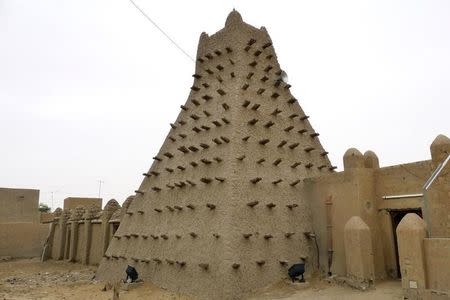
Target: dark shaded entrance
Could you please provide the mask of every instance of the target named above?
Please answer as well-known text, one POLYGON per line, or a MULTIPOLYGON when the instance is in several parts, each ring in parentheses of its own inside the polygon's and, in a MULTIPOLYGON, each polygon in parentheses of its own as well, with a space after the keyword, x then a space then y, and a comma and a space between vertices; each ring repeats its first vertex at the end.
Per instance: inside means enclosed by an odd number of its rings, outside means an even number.
POLYGON ((422 218, 422 210, 418 208, 419 209, 395 209, 389 210, 390 215, 391 217, 393 228, 393 232, 395 247, 396 262, 397 270, 397 278, 401 278, 399 259, 398 247, 397 236, 396 231, 397 227, 404 216, 409 213, 414 213, 418 215, 422 218))

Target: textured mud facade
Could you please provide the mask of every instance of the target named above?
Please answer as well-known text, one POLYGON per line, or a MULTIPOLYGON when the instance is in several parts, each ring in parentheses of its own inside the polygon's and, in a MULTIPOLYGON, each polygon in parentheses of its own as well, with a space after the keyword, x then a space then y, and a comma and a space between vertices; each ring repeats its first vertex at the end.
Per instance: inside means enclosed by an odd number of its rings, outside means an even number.
POLYGON ((50 226, 45 247, 45 259, 65 260, 92 265, 97 265, 101 260, 109 244, 114 233, 119 226, 120 220, 125 213, 126 208, 132 200, 132 196, 124 204, 122 209, 116 200, 109 200, 102 211, 96 206, 90 205, 91 201, 86 201, 87 206, 79 206, 74 209, 58 209, 53 213, 53 217, 49 222, 50 226))
POLYGON ((209 299, 232 299, 285 277, 288 264, 300 261, 300 256, 313 256, 314 243, 305 237, 304 232, 312 231, 310 208, 299 192, 304 178, 330 173, 333 169, 307 117, 289 90, 290 85, 281 80, 281 71, 269 36, 265 28, 257 29, 243 22, 238 12, 231 12, 224 29, 211 36, 202 33, 199 44, 194 82, 187 100, 148 172, 144 174, 144 179, 99 268, 98 275, 101 279, 121 278, 127 264, 134 265, 142 276, 165 288, 209 299))
POLYGON ((38 209, 39 201, 39 190, 27 189, 0 188, 0 256, 9 256, 14 258, 39 256, 42 250, 42 248, 48 228, 45 224, 40 224, 40 214, 38 209))
MULTIPOLYGON (((448 165, 437 178, 424 196, 420 196, 423 192, 423 186, 436 168, 450 154, 450 139, 440 134, 431 145, 431 160, 388 167, 380 168, 375 154, 368 150, 364 155, 356 149, 349 149, 344 156, 344 171, 311 179, 305 181, 304 197, 310 201, 313 214, 314 229, 319 239, 321 267, 324 271, 343 276, 349 275, 348 258, 353 256, 347 252, 349 248, 345 240, 345 224, 354 216, 360 217, 370 230, 375 279, 398 278, 406 276, 404 280, 409 281, 409 276, 413 276, 413 272, 420 272, 420 268, 413 267, 411 257, 418 258, 423 266, 421 278, 413 281, 422 282, 416 289, 423 290, 421 294, 416 290, 405 294, 410 295, 424 295, 432 290, 441 293, 447 293, 450 289, 450 277, 447 270, 437 269, 438 265, 447 266, 450 261, 449 245, 450 241, 450 169, 448 165), (399 236, 397 225, 405 219, 408 213, 417 217, 427 229, 427 236, 411 233, 404 235, 404 241, 399 236), (426 225, 420 216, 425 216, 428 211, 429 219, 426 225), (389 199, 385 196, 405 195, 405 197, 389 199), (399 245, 402 241, 405 246, 401 249, 399 245)), ((409 229, 415 232, 415 226, 409 229)), ((372 279, 368 275, 367 280, 372 279)))

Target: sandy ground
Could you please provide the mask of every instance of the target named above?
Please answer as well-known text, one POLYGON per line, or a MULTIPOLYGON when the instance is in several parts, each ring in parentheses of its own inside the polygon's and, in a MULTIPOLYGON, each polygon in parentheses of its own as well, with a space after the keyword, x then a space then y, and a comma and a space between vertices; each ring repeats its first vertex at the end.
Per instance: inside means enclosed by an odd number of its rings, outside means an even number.
MULTIPOLYGON (((111 289, 104 290, 106 284, 94 281, 95 267, 91 267, 59 261, 48 261, 41 264, 38 259, 22 259, 3 262, 0 262, 0 299, 90 299, 101 300, 112 299, 113 293, 111 289)), ((386 282, 378 283, 376 288, 365 292, 358 291, 348 287, 344 287, 322 281, 318 281, 305 284, 295 284, 285 281, 263 289, 247 300, 266 299, 346 299, 355 300, 362 299, 366 300, 379 299, 402 299, 402 294, 400 282, 386 282)), ((188 300, 193 298, 166 291, 155 286, 148 282, 132 285, 126 290, 120 289, 120 299, 188 300)))

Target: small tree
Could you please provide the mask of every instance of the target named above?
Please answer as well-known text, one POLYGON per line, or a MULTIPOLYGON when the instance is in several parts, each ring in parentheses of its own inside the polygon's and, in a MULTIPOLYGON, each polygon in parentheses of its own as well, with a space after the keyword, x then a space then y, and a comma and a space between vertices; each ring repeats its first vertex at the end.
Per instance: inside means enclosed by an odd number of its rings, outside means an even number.
POLYGON ((42 212, 50 212, 51 209, 47 204, 41 203, 39 205, 39 211, 42 212))

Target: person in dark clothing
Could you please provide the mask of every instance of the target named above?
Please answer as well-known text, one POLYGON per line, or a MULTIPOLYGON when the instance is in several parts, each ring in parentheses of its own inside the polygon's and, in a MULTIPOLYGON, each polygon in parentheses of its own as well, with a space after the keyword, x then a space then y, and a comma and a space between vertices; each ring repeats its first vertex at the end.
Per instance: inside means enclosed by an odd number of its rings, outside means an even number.
POLYGON ((305 267, 305 263, 306 259, 303 257, 301 257, 301 262, 293 265, 288 269, 288 273, 290 278, 291 278, 292 282, 296 282, 294 281, 299 278, 296 278, 300 276, 302 277, 298 280, 301 282, 305 282, 304 277, 305 267))
POLYGON ((129 265, 128 264, 126 271, 127 279, 126 277, 126 282, 130 283, 131 282, 135 282, 138 278, 138 273, 135 268, 129 265))

